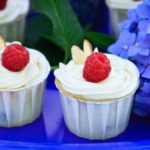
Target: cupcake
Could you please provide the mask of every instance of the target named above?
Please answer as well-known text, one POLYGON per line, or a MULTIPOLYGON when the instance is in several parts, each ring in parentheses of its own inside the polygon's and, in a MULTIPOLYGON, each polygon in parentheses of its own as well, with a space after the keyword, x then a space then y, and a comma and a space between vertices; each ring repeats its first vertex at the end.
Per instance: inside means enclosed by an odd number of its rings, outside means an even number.
POLYGON ((111 24, 112 32, 115 37, 118 37, 119 32, 118 25, 120 22, 124 21, 127 17, 127 10, 130 9, 135 8, 143 1, 141 0, 128 0, 122 1, 124 0, 120 1, 122 0, 105 0, 107 5, 109 8, 110 20, 111 24))
POLYGON ((3 39, 1 37, 0 40, 0 126, 3 127, 10 127, 21 126, 32 122, 39 116, 41 112, 41 108, 44 94, 46 81, 48 75, 50 71, 50 66, 44 55, 38 51, 24 47, 21 43, 17 42, 9 43, 5 43, 3 39))
POLYGON ((23 41, 24 31, 26 19, 26 16, 28 12, 29 8, 29 0, 1 0, 0 3, 0 34, 8 41, 23 41))
POLYGON ((59 68, 55 70, 54 74, 56 78, 55 82, 60 94, 63 111, 65 122, 69 130, 76 135, 80 137, 93 140, 96 139, 102 140, 111 138, 116 136, 122 133, 126 128, 128 124, 129 119, 134 96, 135 92, 138 87, 139 83, 139 74, 138 70, 135 65, 131 62, 114 55, 110 54, 105 54, 98 52, 97 47, 92 53, 92 47, 90 43, 86 39, 83 46, 84 52, 79 47, 75 46, 72 47, 72 59, 67 65, 60 63, 59 68))

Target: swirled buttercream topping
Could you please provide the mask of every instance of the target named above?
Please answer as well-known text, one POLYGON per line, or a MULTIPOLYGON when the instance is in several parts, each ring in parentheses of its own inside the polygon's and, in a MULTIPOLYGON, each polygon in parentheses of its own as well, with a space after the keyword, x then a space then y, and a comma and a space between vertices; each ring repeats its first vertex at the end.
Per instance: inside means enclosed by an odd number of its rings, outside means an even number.
POLYGON ((139 4, 143 2, 142 0, 137 1, 133 0, 106 0, 107 5, 112 8, 123 9, 129 9, 136 8, 139 4))
MULTIPOLYGON (((8 90, 12 89, 11 90, 25 87, 33 85, 38 83, 47 78, 48 75, 50 70, 50 66, 47 60, 43 54, 35 50, 27 48, 27 49, 29 52, 30 57, 30 61, 29 62, 25 68, 18 72, 14 72, 10 71, 3 66, 2 63, 2 55, 4 51, 4 49, 0 50, 0 89, 8 90)), ((15 43, 20 44, 17 42, 12 42, 15 43)), ((8 43, 7 45, 9 45, 8 43)))
POLYGON ((58 79, 64 89, 65 90, 73 94, 80 95, 86 98, 93 99, 93 100, 108 99, 120 98, 126 96, 131 93, 135 91, 139 83, 139 72, 136 66, 131 62, 114 55, 110 54, 106 54, 110 61, 112 70, 111 70, 110 74, 107 79, 97 83, 94 83, 86 81, 83 77, 83 70, 84 64, 77 64, 72 60, 66 65, 60 63, 59 68, 54 72, 56 79, 58 79))
POLYGON ((29 9, 29 0, 8 0, 5 9, 1 10, 0 13, 0 24, 6 23, 10 22, 14 20, 18 17, 27 13, 29 9))

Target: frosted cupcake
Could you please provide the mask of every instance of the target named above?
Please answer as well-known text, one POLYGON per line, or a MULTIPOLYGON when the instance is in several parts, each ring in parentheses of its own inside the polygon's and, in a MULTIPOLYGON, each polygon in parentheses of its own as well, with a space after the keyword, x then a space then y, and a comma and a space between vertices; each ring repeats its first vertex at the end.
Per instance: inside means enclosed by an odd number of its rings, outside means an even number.
POLYGON ((24 31, 26 19, 26 16, 28 12, 29 8, 29 0, 1 0, 0 3, 0 34, 8 41, 23 41, 24 31))
POLYGON ((0 126, 7 127, 11 127, 24 125, 32 122, 33 121, 40 115, 44 92, 45 90, 45 85, 47 77, 50 71, 50 66, 48 62, 43 54, 37 51, 32 49, 26 48, 20 43, 16 42, 5 44, 5 43, 1 37, 0 39, 0 126))
POLYGON ((143 0, 123 0, 125 1, 121 0, 105 0, 108 7, 109 7, 110 17, 112 32, 116 37, 118 36, 119 32, 118 24, 123 21, 127 18, 127 10, 130 9, 136 8, 142 1, 143 0))
POLYGON ((59 68, 54 72, 56 79, 55 81, 60 93, 61 100, 64 116, 65 122, 69 130, 73 133, 81 137, 89 139, 106 139, 114 137, 122 133, 127 127, 130 115, 134 94, 139 84, 139 74, 138 70, 135 65, 131 62, 114 55, 101 53, 96 49, 93 53, 91 44, 86 40, 84 42, 84 52, 79 47, 75 46, 72 47, 72 59, 67 65, 60 63, 59 68))

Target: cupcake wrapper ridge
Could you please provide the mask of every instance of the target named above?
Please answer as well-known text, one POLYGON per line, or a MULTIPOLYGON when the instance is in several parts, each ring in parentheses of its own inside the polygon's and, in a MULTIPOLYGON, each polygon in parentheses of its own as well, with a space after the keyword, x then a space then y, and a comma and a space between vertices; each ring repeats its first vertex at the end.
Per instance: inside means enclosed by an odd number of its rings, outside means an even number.
POLYGON ((6 41, 12 42, 13 41, 18 41, 23 42, 24 37, 24 33, 26 20, 25 16, 23 16, 19 18, 12 22, 4 24, 0 24, 0 35, 2 35, 6 41))
POLYGON ((45 88, 46 81, 44 81, 40 83, 31 87, 15 91, 0 91, 0 126, 4 127, 8 127, 21 126, 32 122, 33 121, 40 115, 41 111, 42 104, 45 88))
POLYGON ((111 102, 91 102, 81 101, 79 100, 66 95, 61 92, 60 93, 61 100, 64 116, 65 122, 69 130, 76 135, 83 138, 94 140, 102 140, 111 138, 116 136, 122 133, 126 128, 128 124, 129 119, 134 96, 133 94, 128 96, 129 97, 124 98, 111 102))

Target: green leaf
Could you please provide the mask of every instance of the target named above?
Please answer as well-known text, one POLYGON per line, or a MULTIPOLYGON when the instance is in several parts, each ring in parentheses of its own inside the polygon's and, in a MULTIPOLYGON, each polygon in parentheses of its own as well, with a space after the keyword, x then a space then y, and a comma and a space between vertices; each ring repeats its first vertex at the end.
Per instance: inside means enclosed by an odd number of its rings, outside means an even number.
POLYGON ((50 41, 42 37, 44 33, 51 34, 52 30, 52 25, 50 19, 44 15, 40 14, 40 15, 38 14, 33 17, 28 19, 26 26, 25 35, 24 45, 27 45, 25 46, 30 47, 40 51, 46 56, 49 61, 52 67, 53 65, 58 65, 61 60, 62 63, 64 55, 64 51, 63 51, 53 43, 50 41), (58 54, 60 55, 57 55, 58 54))
POLYGON ((29 47, 35 47, 35 46, 37 43, 42 37, 45 33, 49 33, 49 35, 52 31, 52 25, 50 20, 44 15, 38 14, 31 18, 29 18, 26 24, 25 33, 25 45, 27 45, 29 47))
POLYGON ((52 34, 46 34, 45 37, 53 42, 65 51, 65 57, 64 62, 67 62, 69 59, 71 55, 71 53, 70 49, 73 44, 79 44, 83 39, 83 31, 72 9, 70 5, 68 0, 34 0, 33 6, 35 10, 43 14, 44 14, 51 20, 53 28, 52 30, 52 34))
POLYGON ((100 47, 105 50, 107 50, 109 46, 113 44, 115 41, 115 39, 105 34, 96 32, 87 31, 85 34, 85 37, 95 45, 100 47))

